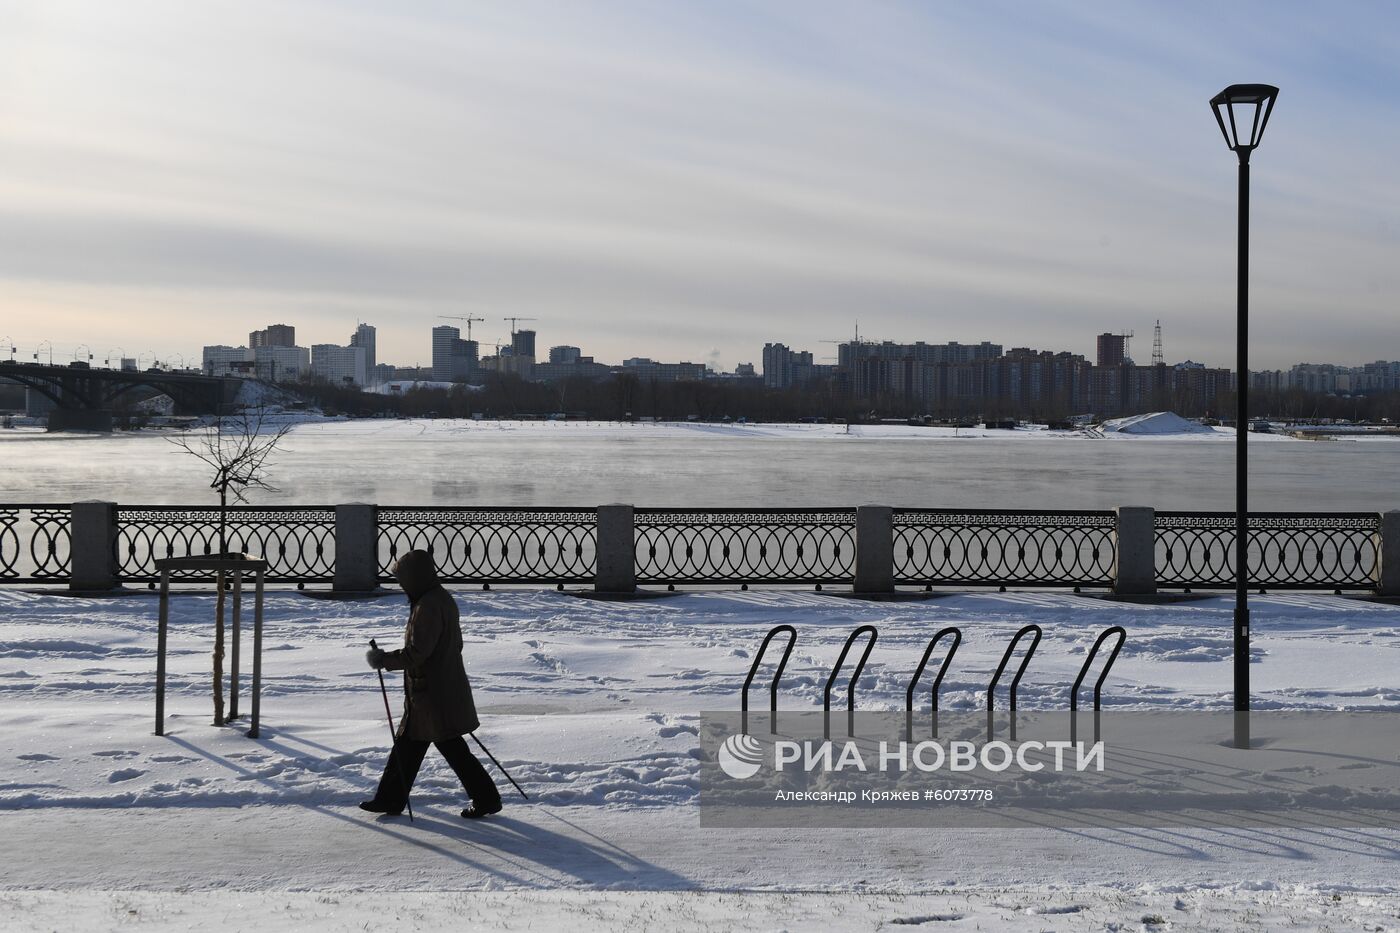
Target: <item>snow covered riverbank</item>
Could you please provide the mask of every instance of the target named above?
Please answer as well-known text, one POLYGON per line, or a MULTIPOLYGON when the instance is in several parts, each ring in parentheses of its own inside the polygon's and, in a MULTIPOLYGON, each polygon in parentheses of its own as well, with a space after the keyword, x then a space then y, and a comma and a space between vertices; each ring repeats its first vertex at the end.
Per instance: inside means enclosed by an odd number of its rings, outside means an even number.
MULTIPOLYGON (((415 796, 419 821, 368 818, 353 807, 373 788, 387 745, 376 681, 361 657, 369 637, 392 641, 402 624, 402 597, 340 602, 275 592, 268 600, 262 740, 207 724, 208 596, 175 597, 169 736, 151 735, 155 599, 145 595, 94 600, 0 590, 0 699, 7 713, 0 741, 0 812, 12 852, 0 877, 0 926, 131 913, 166 928, 231 909, 236 892, 254 893, 267 928, 372 902, 389 905, 404 926, 430 928, 455 909, 507 928, 513 917, 632 917, 634 925, 662 909, 698 928, 750 914, 768 925, 804 925, 823 901, 781 897, 797 890, 880 896, 846 901, 839 915, 850 928, 954 914, 996 926, 1030 916, 1045 930, 1087 918, 1135 929, 1155 914, 1180 924, 1220 908, 1224 915, 1393 922, 1400 832, 1383 828, 944 831, 703 830, 698 826, 696 725, 701 709, 734 709, 751 652, 770 625, 788 621, 802 633, 784 679, 783 707, 812 709, 842 640, 856 624, 877 624, 881 636, 861 684, 861 708, 902 708, 904 683, 932 631, 944 624, 962 625, 966 638, 942 692, 948 707, 976 707, 1010 633, 1029 621, 1044 626, 1046 637, 1021 687, 1022 707, 1063 709, 1085 648, 1105 625, 1124 624, 1130 638, 1106 688, 1107 704, 1142 709, 1221 708, 1229 704, 1229 599, 1218 597, 1161 605, 1126 604, 1062 593, 979 593, 903 603, 874 603, 799 591, 705 592, 641 602, 598 602, 547 591, 460 592, 468 666, 485 722, 481 735, 532 796, 484 825, 459 820, 456 782, 431 753, 415 796), (467 900, 443 893, 421 901, 401 891, 522 891, 522 899, 467 900), (46 889, 86 891, 77 899, 34 893, 46 889), (401 892, 375 902, 363 892, 401 892)), ((1391 709, 1399 705, 1400 606, 1331 597, 1274 594, 1254 601, 1257 707, 1391 709)))

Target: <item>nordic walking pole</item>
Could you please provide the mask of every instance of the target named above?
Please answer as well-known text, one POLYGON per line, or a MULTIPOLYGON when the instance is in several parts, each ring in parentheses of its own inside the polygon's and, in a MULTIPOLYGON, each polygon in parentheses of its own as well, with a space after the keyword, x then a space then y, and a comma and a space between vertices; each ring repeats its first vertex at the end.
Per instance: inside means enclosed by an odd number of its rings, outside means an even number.
MULTIPOLYGON (((391 759, 394 755, 394 747, 396 743, 395 728, 387 695, 387 690, 383 676, 382 668, 376 668, 391 735, 391 759)), ((402 768, 402 760, 395 758, 400 779, 405 789, 405 803, 411 823, 414 820, 409 793, 410 789, 402 768)), ((378 650, 375 639, 371 639, 370 644, 372 649, 378 650)))
POLYGON ((528 796, 510 774, 500 763, 479 738, 473 733, 469 733, 472 737, 495 765, 507 778, 524 799, 529 800, 528 796))

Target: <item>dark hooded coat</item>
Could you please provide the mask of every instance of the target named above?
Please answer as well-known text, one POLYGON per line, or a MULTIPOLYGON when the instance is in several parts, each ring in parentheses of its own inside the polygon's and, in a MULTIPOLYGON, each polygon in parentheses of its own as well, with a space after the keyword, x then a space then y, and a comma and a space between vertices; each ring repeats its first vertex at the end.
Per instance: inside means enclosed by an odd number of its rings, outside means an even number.
POLYGON ((426 551, 416 550, 408 553, 395 564, 393 573, 409 598, 411 606, 403 648, 384 654, 384 668, 405 671, 406 706, 397 733, 399 737, 433 742, 451 739, 477 730, 479 722, 462 658, 463 645, 458 608, 453 598, 439 583, 431 556, 426 551))

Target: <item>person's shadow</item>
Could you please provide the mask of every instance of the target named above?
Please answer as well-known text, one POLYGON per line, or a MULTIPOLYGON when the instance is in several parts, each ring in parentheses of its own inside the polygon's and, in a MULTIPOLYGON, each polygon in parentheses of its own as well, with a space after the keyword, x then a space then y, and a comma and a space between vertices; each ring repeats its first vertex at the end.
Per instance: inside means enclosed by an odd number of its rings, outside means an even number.
MULTIPOLYGON (((377 818, 322 803, 305 805, 309 811, 387 836, 473 869, 509 885, 557 884, 571 878, 580 884, 606 887, 622 883, 656 889, 681 889, 694 887, 694 881, 644 859, 554 812, 547 803, 516 801, 507 796, 506 812, 481 820, 467 821, 454 814, 445 817, 437 810, 416 813, 411 823, 406 816, 377 818), (555 830, 544 824, 547 820, 565 829, 555 830)), ((229 759, 169 733, 165 738, 187 751, 232 770, 245 779, 256 781, 284 793, 287 788, 229 759)), ((278 738, 340 756, 345 752, 294 735, 290 730, 277 730, 264 726, 258 745, 295 758, 302 754, 278 738)))

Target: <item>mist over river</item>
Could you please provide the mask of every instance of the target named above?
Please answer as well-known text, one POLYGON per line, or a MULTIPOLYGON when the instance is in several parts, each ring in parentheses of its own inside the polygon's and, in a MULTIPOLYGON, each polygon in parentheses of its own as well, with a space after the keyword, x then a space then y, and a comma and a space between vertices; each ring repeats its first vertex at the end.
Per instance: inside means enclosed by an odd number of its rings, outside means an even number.
MULTIPOLYGON (((361 500, 385 505, 588 506, 611 502, 680 507, 808 507, 883 504, 899 507, 1095 509, 1138 504, 1164 509, 1233 509, 1234 436, 1227 431, 1203 436, 1096 437, 1077 432, 963 430, 881 426, 791 425, 617 424, 558 422, 483 422, 436 420, 363 420, 297 424, 270 463, 275 490, 254 492, 252 503, 321 505, 361 500)), ((212 504, 205 466, 177 449, 159 432, 89 436, 0 431, 0 503, 59 502, 99 498, 130 504, 212 504)), ((1263 435, 1250 438, 1251 510, 1382 510, 1400 508, 1400 440, 1304 441, 1263 435)))

